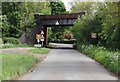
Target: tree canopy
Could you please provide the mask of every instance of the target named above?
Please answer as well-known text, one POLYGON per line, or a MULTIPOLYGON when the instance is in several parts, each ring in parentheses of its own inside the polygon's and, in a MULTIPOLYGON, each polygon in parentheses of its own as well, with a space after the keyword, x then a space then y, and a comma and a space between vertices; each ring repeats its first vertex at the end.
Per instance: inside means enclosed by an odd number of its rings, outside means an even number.
POLYGON ((119 15, 120 11, 118 11, 118 6, 119 2, 114 2, 98 3, 90 3, 88 4, 89 3, 84 2, 84 4, 84 5, 81 6, 83 3, 75 3, 78 5, 74 5, 73 4, 72 11, 70 12, 74 12, 73 9, 74 11, 74 6, 77 6, 75 7, 79 9, 77 10, 81 10, 82 7, 85 11, 87 7, 89 9, 86 10, 88 11, 88 15, 82 17, 81 20, 79 17, 74 26, 74 33, 76 40, 77 38, 77 42, 79 45, 86 44, 91 44, 95 41, 96 44, 100 43, 102 45, 109 48, 114 49, 120 49, 120 41, 119 34, 120 36, 119 20, 119 15), (97 39, 91 39, 91 34, 92 32, 97 33, 97 39), (86 6, 86 3, 89 7, 91 4, 94 5, 98 4, 97 5, 97 6, 96 10, 94 7, 96 7, 95 5, 93 8, 93 10, 90 10, 92 9, 86 6), (93 12, 95 14, 90 14, 89 12, 93 12), (93 11, 95 9, 95 12, 93 11), (80 4, 79 6, 78 4, 80 4))
POLYGON ((28 3, 22 2, 3 2, 2 5, 2 16, 3 20, 2 25, 3 29, 2 27, 3 31, 3 37, 13 37, 17 38, 21 36, 25 30, 26 28, 30 28, 33 27, 34 23, 34 14, 36 13, 40 13, 41 15, 44 14, 51 14, 51 10, 50 3, 48 2, 26 2, 28 3))

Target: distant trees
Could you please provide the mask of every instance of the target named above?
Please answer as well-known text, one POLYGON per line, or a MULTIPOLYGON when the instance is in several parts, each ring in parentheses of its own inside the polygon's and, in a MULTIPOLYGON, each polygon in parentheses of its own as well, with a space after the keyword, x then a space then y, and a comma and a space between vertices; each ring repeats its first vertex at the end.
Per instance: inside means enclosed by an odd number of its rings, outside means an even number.
MULTIPOLYGON (((92 11, 88 11, 94 13, 94 14, 87 13, 89 14, 87 15, 82 17, 81 20, 79 17, 74 26, 73 32, 74 30, 74 35, 77 40, 78 47, 79 46, 83 44, 87 45, 88 44, 92 44, 93 41, 98 42, 102 45, 109 48, 114 49, 120 49, 120 40, 119 36, 120 34, 120 30, 119 23, 120 23, 119 19, 119 15, 120 11, 118 11, 118 6, 119 2, 108 2, 104 3, 90 3, 93 5, 96 5, 97 4, 97 8, 94 11, 94 7, 96 7, 96 6, 93 7, 93 11, 90 6, 87 10, 91 10, 92 11), (91 33, 93 32, 97 33, 97 39, 91 39, 91 33)), ((74 6, 77 6, 75 5, 71 8, 74 9, 74 6)), ((84 6, 86 7, 86 5, 83 5, 84 6)), ((83 3, 85 4, 85 2, 83 3)), ((79 10, 79 7, 78 8, 79 10)))
MULTIPOLYGON (((66 10, 65 6, 63 2, 50 2, 51 10, 51 15, 62 14, 67 13, 66 10)), ((51 28, 52 33, 53 31, 52 37, 53 35, 54 39, 59 39, 63 36, 65 28, 62 28, 61 30, 61 26, 57 26, 56 28, 51 28)))
POLYGON ((94 5, 95 7, 95 3, 93 2, 77 2, 73 3, 75 2, 71 3, 72 7, 70 12, 74 13, 78 13, 82 11, 86 11, 88 15, 89 14, 92 14, 95 9, 94 5))
POLYGON ((20 3, 16 3, 12 2, 8 3, 9 2, 6 2, 2 4, 2 15, 6 15, 5 16, 4 18, 6 18, 2 20, 4 20, 3 23, 3 35, 6 36, 11 37, 11 36, 15 37, 19 37, 21 33, 20 23, 21 19, 20 10, 20 3))
POLYGON ((63 2, 50 2, 51 10, 51 15, 60 14, 66 13, 66 9, 65 6, 63 2))

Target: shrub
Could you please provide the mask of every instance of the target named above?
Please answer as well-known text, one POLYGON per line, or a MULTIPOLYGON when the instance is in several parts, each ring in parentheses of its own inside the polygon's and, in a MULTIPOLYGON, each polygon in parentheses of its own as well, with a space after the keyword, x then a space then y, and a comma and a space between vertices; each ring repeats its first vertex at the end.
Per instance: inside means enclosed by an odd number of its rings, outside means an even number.
POLYGON ((15 44, 19 44, 19 40, 16 38, 11 37, 7 37, 3 39, 4 43, 8 43, 15 44))
POLYGON ((70 44, 74 44, 76 40, 77 39, 57 39, 51 42, 56 43, 63 43, 70 44))
POLYGON ((52 36, 53 32, 52 34, 51 28, 48 28, 48 43, 50 43, 51 42, 53 37, 52 36))
POLYGON ((4 43, 3 42, 2 38, 0 38, 0 44, 4 43))

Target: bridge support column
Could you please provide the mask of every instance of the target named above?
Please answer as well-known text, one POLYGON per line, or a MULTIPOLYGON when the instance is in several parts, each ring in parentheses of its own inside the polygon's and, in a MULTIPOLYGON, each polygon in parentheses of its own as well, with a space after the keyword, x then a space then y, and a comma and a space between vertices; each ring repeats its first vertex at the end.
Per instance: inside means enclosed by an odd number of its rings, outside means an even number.
POLYGON ((44 26, 44 39, 45 37, 44 42, 44 46, 47 47, 47 28, 48 27, 44 26))
POLYGON ((42 26, 44 27, 40 30, 44 31, 44 39, 43 46, 46 47, 47 47, 47 27, 46 26, 42 26))

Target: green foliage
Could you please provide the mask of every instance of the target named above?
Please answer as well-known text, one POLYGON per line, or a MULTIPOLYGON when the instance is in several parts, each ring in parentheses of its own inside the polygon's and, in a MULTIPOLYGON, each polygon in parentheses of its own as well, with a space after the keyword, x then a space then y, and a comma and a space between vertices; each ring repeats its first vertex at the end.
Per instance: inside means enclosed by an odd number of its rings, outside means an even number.
POLYGON ((120 32, 120 28, 117 28, 113 34, 111 36, 111 40, 112 48, 115 49, 120 49, 120 36, 119 38, 120 32))
MULTIPOLYGON (((99 16, 95 16, 94 18, 91 18, 86 15, 87 16, 82 16, 81 20, 79 16, 78 20, 75 22, 74 26, 73 33, 76 39, 77 43, 80 43, 81 45, 84 44, 89 44, 93 42, 93 39, 91 39, 91 33, 94 32, 98 34, 101 32, 101 19, 97 17, 99 16)), ((95 39, 96 44, 97 43, 97 39, 95 39)))
POLYGON ((93 11, 97 9, 97 3, 93 2, 73 2, 71 3, 72 7, 70 12, 73 13, 78 13, 82 11, 86 11, 88 15, 91 15, 95 13, 93 11))
POLYGON ((48 29, 48 36, 47 34, 48 40, 47 39, 48 43, 49 44, 52 40, 53 39, 52 34, 53 34, 50 27, 48 29))
MULTIPOLYGON (((51 15, 60 14, 62 14, 67 13, 65 7, 65 6, 63 2, 50 2, 51 10, 51 15)), ((56 27, 55 27, 51 29, 53 34, 52 35, 53 37, 51 38, 58 39, 62 38, 62 37, 64 33, 65 30, 66 29, 60 26, 58 26, 56 27)))
POLYGON ((3 39, 4 43, 8 43, 15 44, 19 44, 19 40, 16 38, 11 37, 7 37, 3 39))
POLYGON ((6 37, 12 37, 19 38, 24 32, 25 31, 27 30, 25 29, 29 29, 35 25, 34 14, 36 13, 40 13, 41 15, 45 14, 49 14, 51 13, 51 9, 50 4, 49 2, 26 2, 28 3, 24 2, 3 2, 2 5, 2 26, 3 34, 3 38, 6 37))
POLYGON ((46 54, 50 51, 49 50, 48 48, 38 48, 34 49, 30 49, 30 52, 37 54, 46 54))
POLYGON ((26 2, 28 3, 22 2, 21 5, 22 5, 21 10, 21 14, 22 18, 21 23, 21 27, 25 29, 26 28, 31 28, 34 24, 34 20, 35 22, 34 18, 34 14, 36 13, 40 13, 40 15, 42 15, 47 14, 45 15, 50 14, 51 14, 51 8, 49 2, 26 2))
POLYGON ((30 55, 25 55, 11 54, 12 55, 6 54, 2 54, 2 80, 10 80, 16 77, 20 76, 20 74, 22 74, 29 70, 34 64, 35 66, 35 63, 39 60, 35 57, 30 55))
POLYGON ((76 39, 57 39, 53 41, 50 42, 57 43, 61 43, 70 44, 74 44, 76 41, 76 39))
POLYGON ((64 5, 63 2, 50 2, 51 9, 51 13, 52 15, 59 14, 66 13, 66 10, 64 5))
POLYGON ((7 18, 4 14, 4 16, 2 16, 2 25, 1 23, 2 27, 2 32, 3 30, 2 35, 4 37, 9 37, 10 33, 9 34, 10 27, 9 29, 10 25, 8 21, 7 23, 7 18))
POLYGON ((11 2, 7 3, 9 2, 5 2, 3 3, 2 4, 2 9, 3 7, 2 11, 2 15, 6 15, 7 19, 6 17, 5 20, 2 21, 4 21, 3 26, 3 30, 4 28, 3 32, 4 30, 7 31, 7 34, 3 34, 3 36, 7 37, 11 36, 9 37, 14 37, 18 38, 22 33, 20 26, 21 17, 20 10, 20 3, 11 2), (6 23, 7 20, 8 23, 6 23), (7 27, 8 30, 6 30, 7 27), (5 22, 5 26, 4 24, 5 22), (8 36, 5 36, 6 35, 8 36))
POLYGON ((88 14, 90 15, 82 16, 81 20, 79 17, 78 19, 75 23, 73 31, 74 33, 75 39, 76 37, 77 44, 93 44, 94 41, 94 44, 98 44, 99 41, 100 45, 104 46, 108 48, 115 49, 120 49, 120 40, 119 36, 120 32, 120 29, 118 25, 119 25, 118 12, 118 2, 105 2, 107 3, 99 4, 97 9, 95 13, 93 14, 95 15, 88 14), (97 33, 97 39, 91 39, 91 34, 92 32, 97 33))
POLYGON ((120 31, 119 26, 119 16, 118 12, 119 14, 118 8, 119 2, 107 2, 103 5, 100 5, 97 13, 100 18, 101 16, 102 20, 102 27, 101 38, 102 40, 106 40, 106 45, 107 47, 111 47, 113 49, 120 49, 120 47, 118 47, 118 44, 120 46, 120 42, 119 38, 118 34, 119 36, 119 29, 120 31))

